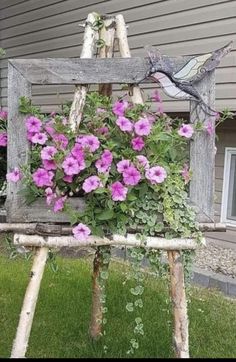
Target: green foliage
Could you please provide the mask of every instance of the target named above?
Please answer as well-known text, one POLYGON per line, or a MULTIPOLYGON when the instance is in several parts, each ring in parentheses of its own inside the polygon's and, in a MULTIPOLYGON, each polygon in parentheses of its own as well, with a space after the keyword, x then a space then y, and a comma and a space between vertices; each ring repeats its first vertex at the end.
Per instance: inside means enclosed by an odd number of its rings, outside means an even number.
POLYGON ((36 116, 40 114, 40 108, 32 105, 32 100, 24 96, 21 96, 19 100, 19 111, 23 114, 31 114, 36 116))

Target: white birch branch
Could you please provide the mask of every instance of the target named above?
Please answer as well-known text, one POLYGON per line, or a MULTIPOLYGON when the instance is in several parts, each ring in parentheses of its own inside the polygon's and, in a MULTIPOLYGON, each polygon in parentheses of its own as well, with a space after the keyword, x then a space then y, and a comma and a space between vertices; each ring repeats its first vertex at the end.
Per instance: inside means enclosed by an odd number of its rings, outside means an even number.
MULTIPOLYGON (((130 58, 131 56, 130 47, 129 49, 127 34, 127 30, 123 15, 120 14, 116 16, 116 34, 117 38, 119 41, 119 47, 120 53, 122 58, 130 58)), ((137 86, 133 86, 131 90, 132 94, 131 97, 133 103, 136 104, 142 104, 144 103, 142 93, 139 87, 137 86)))
POLYGON ((27 350, 30 333, 34 315, 36 304, 38 297, 40 285, 48 255, 48 248, 46 247, 37 249, 36 253, 31 271, 30 279, 25 295, 18 326, 15 339, 13 345, 11 356, 11 358, 24 358, 27 350))
MULTIPOLYGON (((75 90, 74 97, 70 112, 69 119, 69 124, 73 132, 79 127, 79 125, 82 117, 82 113, 85 102, 87 91, 87 87, 83 86, 77 85, 75 90)), ((94 53, 95 42, 98 34, 96 30, 90 26, 95 22, 95 16, 93 13, 89 13, 87 18, 85 27, 83 44, 81 53, 80 58, 92 58, 94 53)))
POLYGON ((198 243, 193 239, 190 238, 188 239, 177 238, 173 239, 167 239, 159 237, 146 237, 145 241, 141 241, 137 238, 135 234, 127 234, 127 236, 117 235, 113 235, 112 239, 106 238, 107 237, 89 236, 87 241, 81 241, 76 239, 72 236, 47 236, 31 235, 27 235, 16 233, 14 236, 14 245, 33 246, 42 247, 46 246, 50 248, 60 248, 64 246, 69 247, 80 247, 85 246, 89 247, 93 246, 110 245, 122 245, 138 247, 140 246, 144 246, 148 248, 153 248, 167 250, 197 249, 198 243))
POLYGON ((168 257, 170 269, 170 277, 171 295, 173 307, 174 323, 174 333, 173 338, 175 353, 175 358, 189 358, 189 339, 188 324, 187 303, 185 290, 184 277, 184 270, 181 258, 180 252, 175 250, 176 251, 168 251, 168 257))

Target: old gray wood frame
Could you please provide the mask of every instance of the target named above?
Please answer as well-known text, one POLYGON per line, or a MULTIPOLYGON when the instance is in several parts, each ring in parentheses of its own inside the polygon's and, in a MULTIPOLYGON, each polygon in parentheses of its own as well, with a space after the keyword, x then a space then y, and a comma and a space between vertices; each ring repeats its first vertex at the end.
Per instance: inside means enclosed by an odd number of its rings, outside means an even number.
MULTIPOLYGON (((8 155, 7 159, 8 167, 8 172, 14 168, 28 163, 30 155, 30 145, 27 139, 26 128, 24 124, 25 115, 19 113, 19 98, 23 96, 31 98, 32 85, 43 84, 98 84, 102 83, 135 84, 140 82, 145 76, 149 68, 149 62, 147 58, 131 58, 93 59, 56 59, 49 58, 45 59, 9 59, 8 64, 8 155)), ((206 132, 200 132, 194 136, 194 140, 190 145, 190 164, 193 174, 190 184, 190 202, 196 207, 199 222, 214 222, 214 193, 215 161, 215 135, 208 136, 206 132)), ((20 192, 23 186, 22 181, 16 183, 8 182, 6 206, 8 222, 69 222, 67 216, 63 213, 53 213, 42 198, 31 205, 26 205, 24 198, 20 192)), ((215 91, 215 80, 214 71, 210 71, 196 86, 206 103, 214 109, 215 91)), ((177 72, 186 62, 191 57, 165 57, 173 70, 177 72)), ((194 101, 190 101, 190 122, 199 120, 194 101)), ((71 202, 79 209, 84 208, 84 201, 80 198, 71 198, 71 202)))

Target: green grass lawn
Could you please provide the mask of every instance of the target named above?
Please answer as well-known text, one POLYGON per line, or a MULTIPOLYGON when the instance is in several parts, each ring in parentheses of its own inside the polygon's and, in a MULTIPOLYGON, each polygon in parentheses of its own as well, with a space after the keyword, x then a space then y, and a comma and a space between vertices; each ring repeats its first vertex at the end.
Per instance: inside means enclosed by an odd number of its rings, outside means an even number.
MULTIPOLYGON (((131 323, 134 318, 132 314, 125 310, 126 303, 130 300, 129 286, 122 284, 124 277, 122 273, 124 266, 113 261, 111 265, 107 288, 108 323, 106 329, 107 333, 103 340, 93 344, 88 335, 91 304, 91 281, 92 259, 64 259, 57 257, 59 269, 55 274, 47 264, 42 283, 27 354, 27 357, 71 358, 86 357, 126 357, 126 352, 129 346, 129 340, 133 337, 131 323), (108 347, 108 352, 104 356, 103 347, 104 342, 108 347)), ((213 358, 222 357, 236 357, 236 300, 227 299, 218 292, 191 287, 188 292, 190 300, 189 304, 190 334, 190 357, 208 357, 213 358)), ((140 338, 140 346, 134 357, 160 357, 164 358, 173 357, 172 342, 172 318, 166 282, 156 280, 147 275, 145 292, 143 296, 144 304, 142 315, 144 321, 145 335, 140 338)), ((18 258, 11 260, 3 252, 0 256, 0 357, 9 357, 17 325, 18 319, 32 261, 28 261, 18 258)))

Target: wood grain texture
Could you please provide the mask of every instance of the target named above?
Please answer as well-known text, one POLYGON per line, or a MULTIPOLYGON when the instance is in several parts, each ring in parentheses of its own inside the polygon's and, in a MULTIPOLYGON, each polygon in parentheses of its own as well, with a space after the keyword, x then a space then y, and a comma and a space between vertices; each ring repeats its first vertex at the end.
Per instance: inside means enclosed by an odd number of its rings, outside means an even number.
MULTIPOLYGON (((33 84, 88 84, 121 83, 125 83, 129 84, 138 83, 145 77, 150 66, 148 58, 144 58, 134 57, 135 58, 87 59, 80 59, 74 58, 70 59, 64 58, 26 59, 9 59, 9 63, 13 65, 27 80, 33 84)), ((173 58, 169 57, 164 57, 173 71, 177 71, 192 57, 177 57, 173 58)))
MULTIPOLYGON (((8 115, 8 130, 7 128, 8 137, 7 164, 8 172, 12 171, 14 168, 28 164, 30 153, 29 143, 27 141, 26 128, 24 124, 25 115, 20 114, 19 109, 19 97, 24 96, 31 98, 31 83, 19 72, 15 68, 11 63, 9 63, 8 76, 8 100, 9 104, 8 115)), ((8 182, 7 187, 7 199, 6 203, 7 217, 8 222, 14 221, 14 214, 18 213, 19 209, 23 202, 23 198, 19 193, 23 186, 21 181, 16 183, 8 182)))
MULTIPOLYGON (((198 215, 198 222, 214 223, 214 200, 215 178, 215 132, 210 135, 205 132, 198 132, 193 136, 193 140, 190 144, 190 167, 193 172, 192 178, 190 184, 190 200, 196 208, 198 215)), ((199 82, 195 86, 200 93, 205 103, 214 109, 215 101, 215 73, 214 72, 207 73, 203 79, 199 82)), ((190 121, 193 123, 200 120, 206 122, 210 121, 214 123, 214 117, 207 116, 202 110, 197 114, 196 103, 194 102, 190 102, 190 121)))
MULTIPOLYGON (((72 235, 72 227, 68 225, 58 224, 52 224, 42 223, 0 223, 0 233, 13 232, 17 233, 21 233, 29 235, 72 235)), ((206 231, 215 232, 226 232, 226 225, 219 223, 214 224, 212 223, 204 223, 198 225, 200 230, 206 232, 206 231)), ((137 232, 140 230, 127 230, 131 233, 137 232)))
MULTIPOLYGON (((18 208, 13 207, 12 205, 8 206, 7 214, 7 218, 8 222, 14 222, 18 223, 23 222, 41 222, 68 223, 69 219, 67 214, 63 212, 54 213, 51 206, 47 206, 45 198, 42 198, 37 200, 28 206, 22 198, 18 199, 17 197, 18 203, 18 208)), ((83 211, 85 207, 85 203, 83 198, 79 198, 75 197, 76 198, 69 198, 69 202, 75 210, 79 211, 83 211)))

